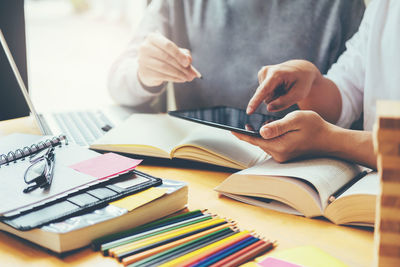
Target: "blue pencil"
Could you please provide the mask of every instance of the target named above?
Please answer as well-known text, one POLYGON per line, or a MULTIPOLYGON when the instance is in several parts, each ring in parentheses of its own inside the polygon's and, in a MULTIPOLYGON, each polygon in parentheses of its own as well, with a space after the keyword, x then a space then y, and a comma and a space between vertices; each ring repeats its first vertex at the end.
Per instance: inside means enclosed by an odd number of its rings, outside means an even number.
POLYGON ((231 229, 227 229, 225 230, 221 230, 215 233, 210 234, 174 248, 168 250, 145 259, 137 262, 127 266, 131 267, 154 266, 159 265, 162 263, 167 262, 175 258, 213 243, 223 239, 231 235, 237 233, 231 229))
POLYGON ((244 248, 258 241, 259 241, 259 239, 252 236, 249 237, 234 244, 214 254, 207 257, 191 266, 192 267, 197 266, 195 267, 204 266, 208 266, 244 248))

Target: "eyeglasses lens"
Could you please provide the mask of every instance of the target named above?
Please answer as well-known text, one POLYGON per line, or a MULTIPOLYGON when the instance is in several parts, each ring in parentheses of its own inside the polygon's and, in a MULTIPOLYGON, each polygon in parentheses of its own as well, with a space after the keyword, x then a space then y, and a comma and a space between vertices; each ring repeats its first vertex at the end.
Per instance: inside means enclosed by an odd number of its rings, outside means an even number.
POLYGON ((39 179, 35 181, 39 184, 40 184, 46 181, 44 176, 46 171, 46 161, 44 158, 39 160, 30 166, 27 170, 25 177, 25 179, 27 183, 33 182, 36 180, 35 179, 39 178, 39 179))

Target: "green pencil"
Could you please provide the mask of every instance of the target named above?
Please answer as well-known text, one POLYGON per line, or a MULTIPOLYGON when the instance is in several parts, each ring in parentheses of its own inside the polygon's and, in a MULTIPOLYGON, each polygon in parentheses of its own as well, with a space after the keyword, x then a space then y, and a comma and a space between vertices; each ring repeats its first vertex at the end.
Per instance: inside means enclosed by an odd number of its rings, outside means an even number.
POLYGON ((190 225, 200 222, 212 219, 212 215, 203 215, 198 217, 192 218, 185 220, 172 224, 160 227, 154 229, 129 236, 116 240, 103 244, 102 244, 100 248, 104 255, 107 255, 109 249, 130 243, 143 239, 163 233, 184 227, 190 225))
POLYGON ((178 256, 182 254, 185 254, 191 251, 193 251, 224 238, 235 233, 236 232, 229 228, 227 229, 223 229, 218 231, 199 238, 181 245, 165 251, 129 265, 127 265, 131 267, 146 266, 150 266, 157 265, 156 263, 167 260, 174 256, 178 256))
POLYGON ((104 236, 96 239, 92 241, 92 249, 95 250, 99 250, 102 244, 105 243, 115 240, 123 238, 127 236, 147 230, 149 230, 153 228, 165 224, 163 225, 171 224, 178 221, 189 217, 193 217, 200 216, 203 214, 201 210, 193 210, 195 211, 188 212, 171 217, 169 217, 151 222, 151 223, 146 224, 130 229, 120 232, 104 236))

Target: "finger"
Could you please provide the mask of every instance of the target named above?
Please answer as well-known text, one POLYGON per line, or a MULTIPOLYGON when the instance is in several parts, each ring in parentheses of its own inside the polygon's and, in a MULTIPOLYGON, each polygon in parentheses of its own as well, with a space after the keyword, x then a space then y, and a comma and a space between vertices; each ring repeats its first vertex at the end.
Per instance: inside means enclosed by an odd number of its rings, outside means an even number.
POLYGON ((260 139, 256 137, 252 137, 248 135, 243 134, 236 132, 230 132, 239 139, 243 141, 247 142, 251 144, 256 145, 256 140, 254 139, 260 139))
POLYGON ((158 47, 153 45, 149 45, 142 49, 142 57, 139 58, 139 61, 142 60, 144 64, 147 64, 147 59, 150 58, 155 58, 170 65, 171 65, 185 75, 187 80, 192 80, 196 75, 190 71, 190 67, 185 68, 180 64, 176 61, 176 59, 158 47))
POLYGON ((230 132, 239 139, 243 141, 247 142, 255 146, 258 146, 268 154, 271 155, 271 148, 273 148, 273 145, 271 141, 256 137, 252 137, 247 135, 235 132, 230 132))
POLYGON ((297 102, 296 97, 294 93, 290 93, 282 96, 274 100, 267 104, 267 110, 273 112, 275 112, 283 110, 290 107, 291 106, 297 102))
POLYGON ((287 114, 289 115, 286 116, 282 119, 274 121, 264 125, 260 130, 260 135, 265 139, 272 139, 285 134, 289 132, 298 130, 298 125, 297 118, 298 117, 287 114))
POLYGON ((273 93, 273 92, 277 85, 281 83, 281 79, 278 76, 274 75, 270 75, 268 72, 266 79, 260 84, 252 98, 250 100, 248 104, 246 112, 250 114, 255 111, 260 104, 267 98, 270 98, 273 93))
MULTIPOLYGON (((198 78, 202 78, 202 77, 201 73, 192 65, 189 66, 191 67, 188 68, 194 76, 198 78)), ((187 55, 190 59, 190 64, 193 64, 192 63, 192 58, 191 53, 188 49, 182 48, 180 48, 181 51, 187 55)))
POLYGON ((273 97, 267 104, 267 110, 270 111, 279 111, 287 108, 291 106, 296 103, 299 99, 298 94, 301 90, 296 87, 300 87, 296 84, 296 81, 293 82, 289 84, 285 83, 280 84, 277 88, 275 88, 273 97))
POLYGON ((185 53, 181 51, 177 45, 162 35, 158 33, 154 33, 149 36, 149 38, 150 42, 158 47, 167 53, 175 59, 178 63, 184 67, 188 67, 189 66, 191 62, 191 58, 188 57, 185 53))
POLYGON ((265 66, 258 72, 258 81, 260 85, 264 79, 265 81, 265 78, 268 72, 268 68, 269 67, 265 66))
POLYGON ((146 76, 154 77, 153 78, 154 80, 158 80, 162 82, 167 82, 165 81, 180 83, 186 82, 186 80, 160 72, 156 70, 145 67, 142 68, 141 72, 146 74, 146 76))
POLYGON ((151 69, 158 72, 159 73, 167 75, 183 81, 190 81, 194 78, 192 76, 188 75, 185 73, 166 62, 160 61, 159 59, 153 58, 147 58, 146 61, 145 67, 149 69, 151 69))

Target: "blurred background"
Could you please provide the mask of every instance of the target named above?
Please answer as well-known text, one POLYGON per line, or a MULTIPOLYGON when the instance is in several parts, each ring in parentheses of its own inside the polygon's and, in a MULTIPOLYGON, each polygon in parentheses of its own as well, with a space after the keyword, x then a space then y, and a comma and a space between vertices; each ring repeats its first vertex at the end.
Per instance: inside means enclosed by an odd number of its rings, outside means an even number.
POLYGON ((74 107, 93 107, 113 103, 107 92, 107 77, 111 64, 122 52, 128 43, 143 14, 146 4, 146 0, 25 0, 26 39, 27 51, 28 79, 29 89, 35 104, 40 111, 49 111, 62 108, 68 109, 74 107))

